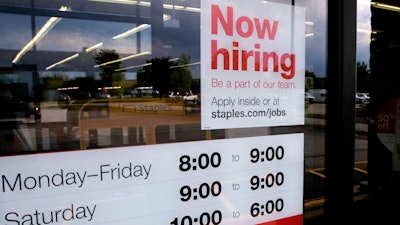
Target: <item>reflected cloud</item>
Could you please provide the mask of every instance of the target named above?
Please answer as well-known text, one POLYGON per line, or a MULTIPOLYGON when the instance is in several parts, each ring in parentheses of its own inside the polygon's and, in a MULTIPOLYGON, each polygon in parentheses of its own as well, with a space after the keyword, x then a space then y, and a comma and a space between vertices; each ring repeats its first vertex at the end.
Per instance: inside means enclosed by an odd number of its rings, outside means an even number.
POLYGON ((356 45, 357 51, 357 61, 365 62, 369 64, 370 51, 371 33, 371 13, 370 6, 371 8, 370 1, 368 0, 360 0, 358 1, 357 2, 357 47, 356 45))

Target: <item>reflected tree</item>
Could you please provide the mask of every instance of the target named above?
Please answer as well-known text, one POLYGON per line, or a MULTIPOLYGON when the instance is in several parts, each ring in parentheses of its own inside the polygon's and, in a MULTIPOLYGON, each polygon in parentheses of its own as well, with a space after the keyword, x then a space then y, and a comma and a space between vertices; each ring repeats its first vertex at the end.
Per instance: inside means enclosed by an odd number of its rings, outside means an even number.
POLYGON ((169 89, 170 85, 169 78, 171 74, 170 67, 174 65, 170 60, 170 57, 164 57, 160 58, 154 58, 150 60, 146 60, 147 65, 143 67, 143 68, 138 75, 138 86, 151 86, 159 91, 161 96, 167 93, 169 89))
POLYGON ((97 81, 93 78, 95 77, 79 77, 74 79, 66 81, 66 86, 69 87, 76 87, 80 88, 78 90, 71 93, 72 97, 75 99, 79 99, 83 100, 88 99, 94 97, 97 91, 97 81))
POLYGON ((44 86, 46 90, 56 90, 59 88, 64 87, 64 84, 69 80, 67 76, 63 74, 59 73, 55 73, 51 76, 46 76, 42 78, 42 81, 44 86))
POLYGON ((191 90, 192 80, 192 76, 191 72, 188 67, 190 62, 190 58, 188 55, 182 54, 178 60, 171 60, 171 57, 154 58, 150 60, 146 60, 146 65, 138 72, 137 77, 137 82, 138 86, 151 86, 159 91, 161 95, 165 95, 171 90, 184 92, 185 91, 191 90))
POLYGON ((357 91, 360 92, 364 92, 369 93, 371 89, 371 85, 370 87, 371 82, 370 81, 371 77, 371 73, 369 69, 368 70, 368 65, 364 62, 357 62, 357 91))
POLYGON ((100 67, 102 71, 100 74, 101 80, 101 86, 104 87, 112 86, 114 82, 115 83, 121 82, 126 79, 125 78, 125 74, 123 72, 115 71, 119 69, 120 69, 121 62, 120 61, 112 62, 119 59, 119 55, 118 54, 115 50, 111 49, 102 49, 101 51, 94 56, 95 63, 100 66, 100 67))
POLYGON ((171 73, 170 82, 171 86, 177 91, 184 92, 192 89, 192 75, 190 70, 189 69, 190 58, 188 55, 182 54, 177 62, 177 65, 173 67, 173 69, 171 73))

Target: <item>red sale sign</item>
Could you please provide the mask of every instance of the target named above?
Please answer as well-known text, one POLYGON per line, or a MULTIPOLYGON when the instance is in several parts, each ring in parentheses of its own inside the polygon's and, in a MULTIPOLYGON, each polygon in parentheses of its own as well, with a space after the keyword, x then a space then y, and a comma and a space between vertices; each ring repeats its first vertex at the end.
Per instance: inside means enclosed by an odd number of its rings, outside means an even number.
POLYGON ((394 150, 395 145, 396 121, 396 107, 397 103, 396 99, 392 99, 394 100, 390 101, 384 105, 378 110, 377 115, 375 121, 375 130, 377 135, 379 139, 382 143, 389 151, 393 152, 394 150))
POLYGON ((396 119, 396 108, 397 102, 394 98, 393 100, 382 106, 378 112, 375 124, 375 128, 377 133, 395 134, 396 124, 395 125, 396 119))
POLYGON ((374 127, 377 136, 381 142, 386 148, 388 150, 392 153, 392 167, 394 171, 400 171, 400 99, 392 99, 378 109, 377 114, 375 119, 375 123, 374 127))
POLYGON ((245 3, 231 0, 218 1, 206 0, 202 2, 201 27, 201 60, 202 130, 233 128, 292 125, 304 125, 304 119, 305 27, 305 9, 300 7, 261 1, 245 3))

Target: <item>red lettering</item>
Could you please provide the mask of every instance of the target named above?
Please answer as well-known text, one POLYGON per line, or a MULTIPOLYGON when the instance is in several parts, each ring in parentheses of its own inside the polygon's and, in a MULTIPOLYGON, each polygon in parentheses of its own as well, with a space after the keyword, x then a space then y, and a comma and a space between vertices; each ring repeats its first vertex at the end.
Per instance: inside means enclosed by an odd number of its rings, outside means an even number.
POLYGON ((229 51, 225 48, 223 48, 217 49, 217 42, 216 40, 212 40, 211 45, 211 57, 212 61, 211 66, 212 69, 217 69, 218 67, 218 55, 220 55, 220 53, 223 57, 224 65, 224 70, 229 70, 229 51))
POLYGON ((267 31, 269 40, 274 40, 277 32, 279 21, 273 21, 273 25, 271 30, 270 21, 268 20, 263 20, 263 23, 261 28, 260 21, 258 18, 255 18, 254 20, 258 38, 263 39, 265 38, 266 29, 267 31))
POLYGON ((236 23, 236 28, 237 32, 240 36, 245 38, 250 37, 253 33, 254 30, 252 21, 251 20, 251 19, 245 16, 240 16, 242 17, 239 17, 236 23), (243 28, 243 24, 245 24, 247 28, 247 31, 244 31, 243 28))
POLYGON ((288 72, 289 72, 289 74, 281 73, 281 76, 285 79, 291 79, 294 77, 295 71, 295 55, 293 54, 286 53, 282 55, 281 60, 281 67, 283 71, 288 72), (289 62, 289 65, 286 65, 286 62, 289 62))
POLYGON ((255 71, 260 71, 260 53, 259 48, 260 50, 260 44, 255 44, 255 49, 256 49, 254 57, 255 62, 254 63, 254 67, 255 71))
POLYGON ((248 51, 244 50, 242 50, 242 69, 243 71, 247 71, 248 67, 248 61, 251 56, 253 56, 254 51, 252 50, 248 51))
POLYGON ((217 87, 222 88, 223 86, 223 81, 219 81, 218 79, 214 78, 213 77, 211 83, 212 81, 212 87, 217 87))
POLYGON ((262 66, 262 72, 267 72, 271 71, 276 73, 281 70, 280 74, 282 78, 287 79, 292 79, 295 75, 296 62, 295 61, 296 54, 284 53, 280 56, 277 52, 267 52, 260 50, 260 44, 254 44, 254 49, 247 50, 239 48, 239 42, 232 42, 232 48, 218 48, 218 40, 211 40, 211 69, 218 70, 218 59, 222 60, 223 70, 246 71, 251 70, 259 72, 262 66), (270 65, 274 68, 270 69, 270 65))
POLYGON ((211 34, 218 34, 219 26, 220 25, 224 31, 227 36, 233 36, 234 27, 238 35, 244 38, 248 38, 254 34, 254 29, 256 30, 256 34, 259 39, 263 39, 267 38, 270 40, 274 40, 276 36, 278 28, 279 21, 273 21, 271 24, 271 21, 267 19, 263 19, 261 22, 259 18, 252 19, 246 16, 241 16, 235 20, 235 28, 233 24, 234 16, 233 7, 228 7, 227 6, 225 16, 218 5, 211 5, 211 34))
POLYGON ((218 5, 211 5, 211 33, 214 34, 218 34, 218 23, 217 23, 219 20, 221 24, 226 34, 226 35, 231 36, 233 35, 233 26, 232 22, 233 14, 233 9, 232 7, 228 7, 227 10, 227 20, 224 19, 224 16, 220 9, 218 5))
MULTIPOLYGON (((236 49, 232 49, 233 59, 233 70, 238 70, 239 66, 239 51, 237 49, 238 48, 239 44, 238 42, 233 42, 233 47, 236 48, 236 49)), ((228 69, 229 67, 229 61, 228 63, 228 69)))
POLYGON ((263 52, 263 70, 264 72, 268 72, 269 70, 269 59, 273 58, 273 70, 274 72, 278 72, 278 60, 279 62, 278 56, 276 52, 263 52))

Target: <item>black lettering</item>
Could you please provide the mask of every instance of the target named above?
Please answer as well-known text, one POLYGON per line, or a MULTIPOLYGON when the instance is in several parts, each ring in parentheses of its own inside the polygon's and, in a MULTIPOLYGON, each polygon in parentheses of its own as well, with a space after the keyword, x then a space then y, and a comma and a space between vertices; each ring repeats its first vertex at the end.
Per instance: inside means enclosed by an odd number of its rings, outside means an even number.
POLYGON ((8 187, 11 191, 14 191, 18 183, 19 189, 20 190, 22 190, 21 183, 21 174, 18 174, 15 179, 14 183, 12 187, 11 186, 5 175, 2 175, 2 188, 3 192, 6 192, 6 183, 8 187))
POLYGON ((7 213, 5 217, 6 221, 10 222, 14 222, 14 223, 19 225, 20 224, 18 220, 15 220, 9 217, 13 217, 13 216, 18 218, 19 214, 18 216, 18 213, 14 212, 10 212, 8 213, 7 213))

